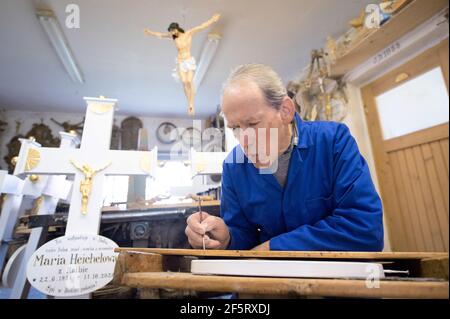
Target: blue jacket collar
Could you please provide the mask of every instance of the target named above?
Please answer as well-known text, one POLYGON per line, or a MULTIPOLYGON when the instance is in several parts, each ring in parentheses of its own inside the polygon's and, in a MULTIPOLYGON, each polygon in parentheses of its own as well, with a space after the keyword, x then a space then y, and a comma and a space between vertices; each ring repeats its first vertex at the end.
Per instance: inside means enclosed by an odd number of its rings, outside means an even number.
POLYGON ((297 112, 295 112, 294 118, 296 122, 297 133, 298 139, 297 148, 302 149, 307 148, 312 145, 314 144, 309 131, 309 126, 307 122, 303 121, 297 112))

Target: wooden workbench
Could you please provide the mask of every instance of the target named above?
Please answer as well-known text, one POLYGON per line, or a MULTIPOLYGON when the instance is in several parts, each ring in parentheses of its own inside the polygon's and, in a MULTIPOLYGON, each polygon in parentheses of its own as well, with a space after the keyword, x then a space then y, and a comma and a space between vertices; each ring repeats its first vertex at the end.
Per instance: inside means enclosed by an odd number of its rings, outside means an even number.
MULTIPOLYGON (((164 210, 177 209, 198 208, 198 202, 186 202, 165 204, 157 203, 159 202, 153 203, 146 203, 145 201, 142 203, 138 202, 134 203, 133 202, 129 203, 110 206, 106 206, 102 207, 102 213, 119 212, 124 211, 129 212, 127 211, 140 210, 164 210)), ((206 201, 202 201, 201 205, 203 207, 220 206, 220 200, 208 200, 206 201)))
MULTIPOLYGON (((349 297, 378 298, 449 298, 448 268, 449 270, 448 253, 381 252, 315 252, 277 251, 261 252, 251 251, 207 250, 134 248, 117 248, 119 254, 114 276, 114 285, 125 286, 156 291, 163 289, 173 289, 181 291, 236 293, 240 295, 294 297, 310 296, 315 297, 349 297), (306 260, 373 261, 389 265, 389 269, 401 269, 410 271, 409 278, 389 277, 380 281, 379 288, 367 288, 365 280, 345 279, 316 279, 231 276, 201 275, 190 274, 190 260, 198 258, 212 258, 216 259, 245 258, 306 260)), ((154 297, 159 295, 154 293, 154 297)))

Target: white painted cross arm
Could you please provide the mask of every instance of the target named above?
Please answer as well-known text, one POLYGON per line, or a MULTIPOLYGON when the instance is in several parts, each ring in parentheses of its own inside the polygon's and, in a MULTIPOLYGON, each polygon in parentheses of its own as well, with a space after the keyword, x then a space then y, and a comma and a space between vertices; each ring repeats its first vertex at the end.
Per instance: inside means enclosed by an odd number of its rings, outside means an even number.
POLYGON ((193 148, 191 148, 190 155, 191 172, 192 176, 201 175, 208 175, 221 174, 222 172, 223 163, 228 154, 227 152, 198 152, 193 148))
POLYGON ((3 170, 0 170, 0 193, 10 194, 15 195, 22 195, 23 189, 25 184, 23 180, 15 176, 11 175, 9 175, 7 171, 3 170))
POLYGON ((73 161, 81 165, 87 164, 96 169, 111 163, 102 173, 106 175, 150 175, 154 176, 154 171, 157 166, 157 150, 156 146, 152 151, 122 151, 112 150, 102 151, 97 154, 93 153, 91 154, 85 153, 80 149, 66 149, 39 147, 36 142, 28 140, 22 140, 22 144, 15 170, 15 175, 27 175, 31 174, 46 175, 59 175, 76 174, 79 170, 70 162, 73 161))

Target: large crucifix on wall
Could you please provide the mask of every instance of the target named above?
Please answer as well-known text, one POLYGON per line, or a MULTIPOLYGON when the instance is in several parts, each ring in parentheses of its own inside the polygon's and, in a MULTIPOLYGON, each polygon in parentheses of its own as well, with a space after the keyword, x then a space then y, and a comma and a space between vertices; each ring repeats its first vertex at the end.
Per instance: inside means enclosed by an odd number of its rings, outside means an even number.
POLYGON ((175 43, 178 53, 176 60, 176 65, 172 75, 178 80, 182 81, 185 94, 188 101, 188 114, 192 116, 194 115, 194 106, 195 88, 193 83, 194 73, 197 68, 196 62, 194 58, 191 54, 192 38, 194 34, 208 27, 219 20, 221 14, 215 14, 212 18, 198 26, 197 26, 186 31, 180 27, 178 23, 174 22, 169 25, 168 29, 168 33, 155 32, 148 29, 144 30, 145 34, 158 37, 160 39, 172 39, 175 43))

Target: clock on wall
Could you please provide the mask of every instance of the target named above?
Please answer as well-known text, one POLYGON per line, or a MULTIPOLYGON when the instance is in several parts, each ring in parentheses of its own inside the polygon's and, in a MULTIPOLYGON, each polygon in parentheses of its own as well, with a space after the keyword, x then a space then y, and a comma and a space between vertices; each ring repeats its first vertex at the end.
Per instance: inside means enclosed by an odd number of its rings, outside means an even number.
POLYGON ((156 134, 158 141, 164 144, 171 144, 178 140, 179 138, 177 127, 173 124, 169 122, 163 122, 165 123, 161 123, 157 129, 156 134))

